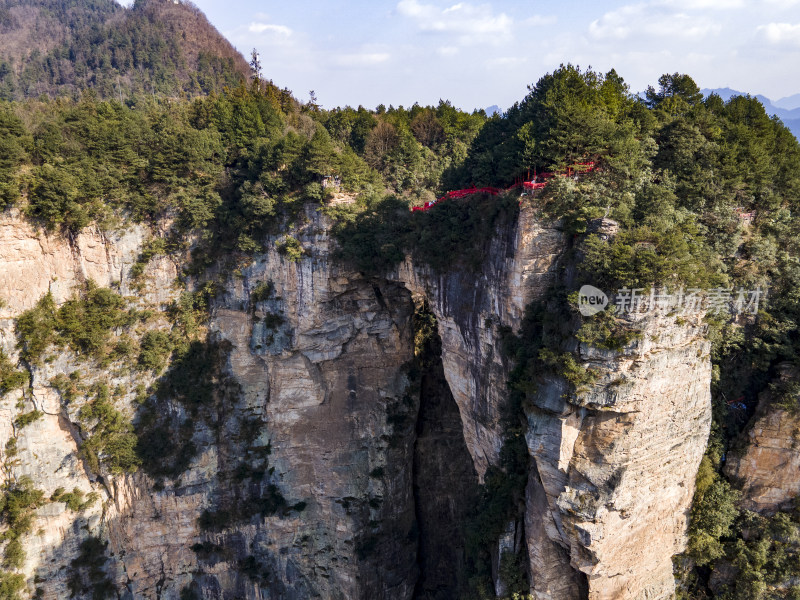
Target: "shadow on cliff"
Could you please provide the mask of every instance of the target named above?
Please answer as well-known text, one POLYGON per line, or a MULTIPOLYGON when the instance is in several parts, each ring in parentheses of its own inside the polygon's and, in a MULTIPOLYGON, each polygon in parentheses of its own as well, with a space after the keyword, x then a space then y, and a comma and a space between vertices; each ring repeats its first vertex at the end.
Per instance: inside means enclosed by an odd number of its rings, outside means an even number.
POLYGON ((334 232, 340 247, 337 258, 342 259, 363 273, 379 276, 388 272, 410 254, 418 261, 438 271, 445 271, 464 266, 469 272, 477 272, 484 262, 490 245, 500 227, 510 229, 515 222, 520 209, 513 193, 496 196, 477 194, 465 198, 444 200, 426 211, 410 212, 407 203, 395 197, 388 197, 376 203, 354 220, 340 223, 334 232))
POLYGON ((168 369, 149 392, 141 391, 135 420, 138 442, 135 450, 141 467, 138 473, 113 478, 100 477, 114 496, 112 507, 101 525, 100 538, 89 536, 75 524, 74 531, 52 555, 64 552, 75 554, 76 539, 84 538, 74 559, 62 573, 76 598, 115 597, 129 599, 141 597, 145 593, 167 598, 258 599, 276 597, 298 600, 313 594, 298 574, 290 594, 277 573, 284 573, 280 560, 267 548, 268 528, 251 526, 255 518, 295 516, 305 509, 305 502, 289 503, 279 490, 269 459, 272 444, 264 436, 263 422, 245 410, 239 385, 226 371, 231 343, 210 337, 203 341, 194 341, 177 350, 168 369), (208 506, 186 522, 165 522, 162 510, 181 512, 172 505, 185 502, 185 508, 208 506), (104 539, 128 540, 133 546, 112 548, 104 539), (186 532, 187 525, 198 528, 198 532, 186 532), (128 587, 114 590, 114 582, 128 587), (214 464, 203 465, 211 456, 214 464))
POLYGON ((464 437, 459 410, 445 378, 441 357, 441 343, 432 314, 422 309, 415 314, 415 328, 418 339, 422 339, 417 355, 420 383, 420 406, 415 430, 416 436, 413 463, 413 479, 418 535, 418 561, 420 572, 414 597, 423 600, 446 600, 464 597, 468 582, 468 570, 464 524, 474 508, 478 495, 478 479, 464 437))

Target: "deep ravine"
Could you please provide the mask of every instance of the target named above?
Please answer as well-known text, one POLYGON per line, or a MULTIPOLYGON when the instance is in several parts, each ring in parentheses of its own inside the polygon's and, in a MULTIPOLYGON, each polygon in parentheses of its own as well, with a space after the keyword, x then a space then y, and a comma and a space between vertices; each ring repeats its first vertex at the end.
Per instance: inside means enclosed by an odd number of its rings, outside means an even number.
MULTIPOLYGON (((307 252, 295 262, 273 250, 255 256, 234 273, 222 272, 193 372, 175 364, 163 376, 208 378, 215 390, 199 408, 177 390, 141 396, 154 376, 128 367, 123 359, 105 367, 64 350, 32 369, 32 388, 13 392, 4 399, 0 445, 16 439, 15 478, 26 474, 48 499, 60 488, 98 494, 95 504, 74 511, 63 501, 48 502, 35 510, 33 530, 21 538, 26 557, 21 570, 44 599, 63 598, 82 576, 89 591, 92 563, 100 570, 97 583, 115 588, 122 598, 284 599, 327 598, 456 598, 465 583, 463 527, 488 468, 497 465, 504 436, 502 418, 510 366, 500 350, 501 325, 518 330, 526 306, 550 288, 567 245, 564 233, 529 206, 490 243, 481 270, 435 273, 410 259, 383 278, 367 278, 336 262, 329 221, 310 206, 296 236, 307 252), (90 426, 80 409, 96 400, 102 382, 115 409, 131 420, 150 402, 171 423, 164 433, 185 451, 179 474, 157 474, 146 464, 134 475, 87 471, 71 429, 90 426), (36 409, 43 416, 15 431, 11 422, 36 409), (430 312, 425 339, 419 340, 421 305, 430 312)), ((674 589, 670 559, 685 546, 686 516, 710 421, 708 348, 700 324, 663 316, 636 324, 646 335, 620 355, 579 348, 579 357, 603 373, 596 387, 566 401, 556 381, 525 407, 527 452, 535 464, 520 508, 525 517, 508 524, 508 533, 482 550, 492 558, 511 547, 518 552, 536 600, 669 598, 674 589)), ((134 334, 170 328, 164 311, 182 292, 171 284, 180 270, 172 260, 160 256, 147 267, 141 286, 129 274, 150 232, 141 227, 106 237, 88 230, 76 238, 73 253, 65 239, 35 231, 21 218, 5 215, 0 227, 0 294, 7 302, 0 315, 0 339, 7 355, 15 357, 14 319, 50 290, 58 307, 71 297, 76 283, 91 279, 103 287, 114 286, 139 309, 154 313, 134 334)), ((504 590, 494 563, 494 591, 504 590)))
POLYGON ((423 306, 415 315, 417 337, 422 342, 417 348, 417 361, 420 370, 419 401, 413 464, 414 495, 417 527, 419 537, 417 560, 420 570, 414 598, 421 600, 443 600, 460 597, 466 587, 468 576, 466 556, 465 524, 475 506, 478 489, 478 479, 464 439, 462 423, 458 409, 445 378, 441 358, 441 344, 433 316, 423 306))

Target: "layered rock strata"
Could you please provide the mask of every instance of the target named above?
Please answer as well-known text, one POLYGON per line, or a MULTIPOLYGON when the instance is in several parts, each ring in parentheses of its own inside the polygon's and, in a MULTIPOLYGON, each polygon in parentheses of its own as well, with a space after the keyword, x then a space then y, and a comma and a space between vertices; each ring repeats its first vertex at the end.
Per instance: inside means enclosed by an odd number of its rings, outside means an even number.
POLYGON ((641 337, 619 352, 597 349, 582 343, 579 353, 584 364, 596 373, 596 381, 573 395, 559 379, 543 387, 528 415, 528 444, 534 466, 528 488, 528 544, 534 596, 541 599, 570 598, 670 598, 675 593, 671 557, 685 548, 688 513, 694 489, 694 479, 705 448, 711 422, 709 345, 704 336, 705 328, 699 315, 689 318, 660 313, 631 319, 625 326, 636 329, 641 337), (585 582, 564 567, 568 556, 569 564, 586 578, 585 582))
MULTIPOLYGON (((756 410, 738 447, 727 454, 725 469, 726 475, 741 486, 743 508, 770 515, 779 510, 792 509, 796 498, 800 493, 800 479, 796 476, 800 469, 800 415, 788 407, 786 401, 782 404, 774 391, 768 390, 761 394, 756 410)), ((786 368, 777 385, 794 381, 797 375, 786 368)), ((795 401, 796 393, 784 400, 795 401)))
MULTIPOLYGON (((71 405, 50 383, 56 377, 80 369, 90 383, 103 380, 122 391, 116 406, 132 420, 139 414, 134 389, 153 380, 116 364, 108 372, 68 352, 32 370, 31 389, 6 395, 1 405, 0 445, 16 435, 19 454, 11 476, 27 475, 48 496, 60 487, 100 493, 101 501, 77 514, 56 501, 36 510, 34 530, 23 539, 28 558, 22 570, 45 599, 69 596, 70 567, 88 533, 108 541, 105 573, 124 598, 178 598, 183 590, 209 598, 408 598, 438 588, 452 589, 460 583, 435 572, 457 567, 463 555, 457 546, 444 556, 446 533, 465 515, 463 497, 498 459, 504 436, 501 420, 510 365, 500 352, 501 325, 517 331, 527 304, 541 297, 558 276, 559 259, 569 242, 562 232, 526 205, 516 223, 498 232, 478 273, 458 268, 438 273, 411 259, 383 278, 367 278, 335 262, 328 220, 311 208, 296 235, 307 254, 295 263, 271 249, 224 278, 208 324, 209 341, 224 349, 220 371, 231 385, 209 421, 195 420, 191 440, 197 451, 187 470, 175 479, 90 472, 80 457, 79 400, 71 405), (416 305, 426 304, 436 317, 441 346, 439 375, 426 383, 415 378, 413 314, 416 305), (282 509, 258 513, 218 529, 201 526, 202 516, 269 495, 282 499, 282 509), (257 450, 269 456, 259 480, 241 468, 257 450), (45 415, 17 432, 12 420, 35 407, 45 415), (242 425, 255 426, 254 437, 243 440, 242 425), (438 385, 434 400, 423 388, 438 385), (448 470, 444 455, 459 465, 448 470)), ((555 377, 527 410, 527 442, 532 461, 523 522, 513 523, 504 545, 527 554, 532 592, 536 598, 668 598, 672 591, 671 556, 682 550, 693 481, 710 426, 708 345, 699 321, 661 314, 629 325, 642 330, 642 338, 617 354, 582 346, 580 359, 599 374, 595 384, 575 396, 555 377)), ((164 256, 148 266, 141 291, 129 272, 150 232, 136 227, 114 236, 88 231, 72 239, 40 233, 12 214, 0 221, 0 298, 0 339, 6 354, 16 359, 13 319, 49 290, 58 304, 70 297, 76 285, 88 280, 117 288, 137 306, 159 313, 181 291, 172 285, 180 270, 164 256)), ((162 410, 186 419, 183 406, 168 400, 162 410)), ((148 327, 167 328, 166 319, 157 316, 148 327)))

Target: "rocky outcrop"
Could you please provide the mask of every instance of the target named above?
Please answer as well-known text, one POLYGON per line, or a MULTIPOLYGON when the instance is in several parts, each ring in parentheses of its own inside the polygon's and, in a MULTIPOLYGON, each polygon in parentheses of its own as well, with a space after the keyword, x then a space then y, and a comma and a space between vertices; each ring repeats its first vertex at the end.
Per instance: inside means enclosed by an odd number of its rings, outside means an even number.
MULTIPOLYGON (((674 591, 671 557, 685 549, 687 517, 694 489, 694 478, 706 444, 711 420, 709 347, 698 314, 689 319, 661 314, 642 318, 628 326, 642 331, 642 338, 619 354, 584 346, 579 350, 586 365, 599 373, 598 383, 576 398, 568 399, 564 381, 552 378, 528 413, 528 443, 533 462, 527 493, 525 523, 532 592, 539 598, 670 598, 674 591), (663 532, 654 544, 653 531, 663 532)), ((436 274, 408 259, 396 275, 418 296, 427 299, 439 323, 445 377, 459 407, 467 445, 480 476, 489 465, 496 464, 503 439, 500 414, 506 398, 505 385, 510 367, 500 352, 499 324, 518 329, 526 304, 541 298, 558 276, 558 261, 567 243, 557 224, 543 221, 531 207, 523 207, 517 227, 496 238, 479 275, 456 270, 436 274)), ((610 226, 604 220, 601 228, 606 235, 610 226)))
POLYGON ((318 213, 309 213, 309 225, 299 237, 310 256, 296 263, 272 251, 243 266, 217 299, 209 326, 212 338, 229 344, 226 369, 240 389, 236 402, 227 408, 224 427, 232 440, 242 419, 258 422, 260 440, 270 446, 268 479, 291 507, 302 502, 302 509, 242 521, 220 533, 201 530, 196 519, 203 510, 212 510, 235 494, 229 474, 242 448, 224 439, 207 442, 192 467, 172 488, 153 494, 144 478, 137 479, 107 515, 112 546, 120 551, 134 597, 155 597, 157 590, 219 590, 219 597, 348 598, 410 598, 417 578, 414 500, 411 469, 417 406, 407 369, 413 357, 412 304, 409 293, 401 286, 358 278, 330 263, 328 238, 314 233, 321 230, 318 213), (210 557, 198 554, 189 548, 200 543, 214 548, 210 557), (253 290, 269 285, 268 297, 254 301, 253 290))
POLYGON ((566 248, 566 237, 555 223, 543 220, 532 206, 523 205, 517 222, 500 231, 492 241, 480 271, 459 267, 457 263, 448 272, 436 272, 409 257, 390 278, 401 281, 418 298, 425 298, 437 320, 442 346, 442 359, 445 376, 460 411, 465 438, 478 474, 482 478, 488 466, 497 463, 504 436, 501 425, 501 411, 506 401, 506 384, 510 366, 500 351, 500 325, 518 328, 527 305, 542 296, 555 280, 557 261, 566 248))
POLYGON ((0 311, 0 321, 5 340, 11 331, 9 319, 30 308, 47 292, 51 292, 58 305, 73 295, 76 286, 90 280, 103 287, 117 287, 123 295, 136 295, 149 304, 164 304, 174 296, 174 284, 179 272, 172 260, 163 256, 156 257, 147 269, 146 278, 148 285, 138 287, 130 276, 130 269, 136 261, 144 243, 152 235, 145 226, 134 225, 118 231, 106 232, 90 227, 73 236, 38 230, 16 211, 9 211, 0 217, 0 297, 3 301, 0 311))
MULTIPOLYGON (((52 378, 81 369, 87 386, 101 379, 128 390, 126 405, 131 405, 136 384, 147 381, 147 377, 116 369, 120 364, 102 370, 64 350, 40 365, 30 365, 30 386, 7 394, 0 405, 0 447, 7 448, 2 457, 8 480, 19 481, 26 477, 48 498, 58 490, 72 492, 77 489, 87 498, 94 492, 100 500, 75 512, 62 502, 49 502, 34 512, 33 534, 24 536, 25 563, 21 569, 45 599, 68 597, 68 565, 78 556, 80 544, 88 534, 99 535, 103 529, 104 503, 114 491, 103 480, 90 473, 80 456, 81 433, 76 423, 81 404, 68 405, 50 383, 52 378), (24 428, 13 422, 18 416, 36 410, 42 415, 24 428), (9 440, 15 440, 16 456, 7 452, 9 440)), ((0 218, 0 324, 0 348, 10 357, 17 358, 14 318, 50 291, 56 304, 61 304, 72 296, 81 285, 90 280, 101 286, 114 286, 126 295, 136 294, 139 306, 158 308, 176 295, 173 284, 178 272, 175 263, 163 256, 146 267, 145 276, 151 283, 146 292, 139 292, 129 273, 150 233, 145 227, 134 227, 115 233, 105 233, 90 228, 72 237, 37 230, 17 213, 9 211, 0 218)))
MULTIPOLYGON (((88 385, 101 378, 120 391, 115 404, 131 420, 141 415, 135 389, 154 380, 119 364, 100 367, 66 351, 32 370, 31 388, 7 395, 1 405, 0 446, 16 435, 19 453, 13 476, 28 475, 48 496, 60 487, 100 493, 100 501, 76 513, 57 501, 38 508, 33 532, 24 541, 28 558, 23 570, 45 599, 66 597, 71 565, 88 533, 108 541, 106 573, 123 598, 178 598, 183 590, 210 598, 411 598, 418 594, 450 593, 464 582, 454 570, 463 564, 463 543, 458 534, 477 482, 498 459, 504 436, 501 420, 510 365, 499 349, 504 329, 518 330, 526 306, 543 295, 555 280, 567 240, 561 230, 524 205, 518 220, 499 230, 478 273, 458 266, 437 273, 410 257, 394 273, 371 279, 336 262, 327 219, 309 207, 304 224, 292 232, 306 253, 295 262, 271 248, 229 272, 213 274, 222 282, 208 325, 208 343, 220 349, 217 384, 225 388, 206 417, 197 417, 172 398, 160 405, 163 414, 192 422, 189 440, 197 452, 178 477, 91 473, 80 457, 81 432, 77 422, 83 398, 70 403, 52 385, 53 378, 80 369, 88 385), (420 377, 416 362, 412 313, 426 304, 438 323, 437 362, 420 377), (35 408, 46 414, 18 432, 12 419, 35 408), (254 511, 239 510, 253 500, 261 501, 254 511)), ((532 460, 523 520, 512 524, 497 546, 526 554, 533 594, 538 598, 668 598, 672 590, 671 556, 683 549, 688 508, 710 421, 708 345, 697 317, 681 322, 663 313, 629 323, 644 334, 620 353, 580 347, 581 359, 599 374, 593 386, 572 396, 562 380, 552 377, 527 409, 527 445, 532 460)), ((91 279, 104 286, 115 286, 137 306, 156 313, 146 327, 167 328, 162 309, 181 292, 173 283, 179 271, 170 259, 158 256, 146 269, 144 288, 130 279, 130 270, 150 232, 138 226, 114 235, 89 230, 72 239, 36 231, 13 214, 0 223, 0 295, 6 302, 0 313, 0 335, 5 352, 15 358, 13 320, 49 290, 58 304, 69 298, 75 285, 91 279)))
MULTIPOLYGON (((800 479, 796 476, 800 469, 800 414, 780 404, 775 392, 768 390, 761 394, 758 405, 740 444, 728 453, 724 474, 741 486, 743 508, 770 515, 779 510, 792 509, 796 498, 800 493, 800 479)), ((796 375, 787 371, 782 374, 783 384, 792 381, 796 375)))
POLYGON ((709 343, 704 339, 704 326, 698 314, 689 319, 661 313, 632 318, 628 324, 642 335, 620 352, 601 350, 582 344, 579 351, 584 364, 598 375, 594 383, 572 396, 558 379, 543 387, 528 414, 528 445, 534 466, 528 490, 528 539, 534 595, 538 598, 582 598, 586 585, 589 599, 636 598, 671 598, 674 591, 671 557, 685 548, 687 519, 698 465, 703 454, 711 423, 709 343), (564 567, 568 555, 570 565, 586 577, 586 582, 564 567))

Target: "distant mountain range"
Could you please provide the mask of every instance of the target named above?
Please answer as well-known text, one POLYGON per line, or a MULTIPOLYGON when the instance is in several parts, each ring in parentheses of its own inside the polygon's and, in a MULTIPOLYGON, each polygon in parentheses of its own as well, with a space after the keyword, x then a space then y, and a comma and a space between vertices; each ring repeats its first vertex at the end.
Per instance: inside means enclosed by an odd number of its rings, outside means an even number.
MULTIPOLYGON (((773 101, 765 96, 758 94, 753 96, 760 101, 768 114, 777 116, 794 135, 800 140, 800 94, 796 94, 773 101)), ((747 93, 727 88, 720 88, 712 89, 704 88, 701 91, 705 97, 713 93, 718 94, 725 102, 734 96, 743 96, 747 93)))
POLYGON ((800 93, 785 97, 773 102, 772 105, 782 109, 792 110, 800 108, 800 93))

